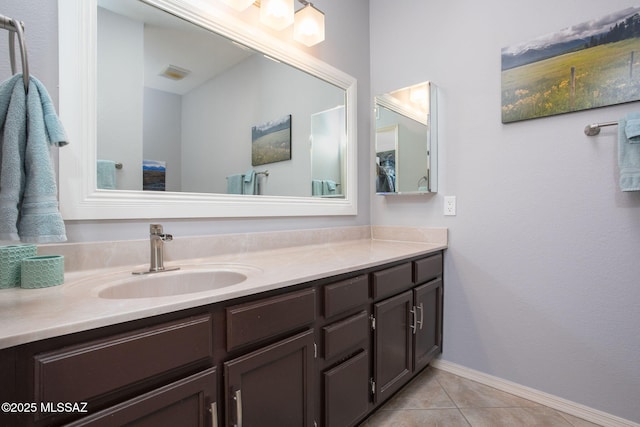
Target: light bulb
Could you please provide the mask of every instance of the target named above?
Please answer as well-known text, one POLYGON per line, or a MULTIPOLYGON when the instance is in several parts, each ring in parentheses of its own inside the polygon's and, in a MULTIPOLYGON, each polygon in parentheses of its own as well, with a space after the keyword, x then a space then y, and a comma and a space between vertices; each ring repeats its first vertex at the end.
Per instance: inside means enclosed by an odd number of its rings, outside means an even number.
POLYGON ((276 30, 281 30, 292 24, 294 19, 294 0, 261 0, 260 7, 260 21, 264 24, 276 30))
POLYGON ((324 22, 324 14, 309 3, 304 7, 295 13, 294 30, 293 39, 310 47, 311 46, 323 41, 325 39, 324 22))

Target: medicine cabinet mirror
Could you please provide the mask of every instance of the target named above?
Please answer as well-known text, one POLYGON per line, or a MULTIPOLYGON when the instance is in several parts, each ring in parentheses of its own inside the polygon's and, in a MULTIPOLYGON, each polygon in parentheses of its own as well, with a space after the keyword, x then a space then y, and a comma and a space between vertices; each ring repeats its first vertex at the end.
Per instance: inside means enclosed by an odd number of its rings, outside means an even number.
POLYGON ((71 143, 60 152, 60 206, 64 219, 94 219, 356 215, 356 79, 240 19, 220 2, 190 0, 59 0, 60 114, 71 143), (264 129, 271 140, 260 140, 264 129))
POLYGON ((415 194, 437 192, 437 88, 429 81, 383 94, 375 97, 375 165, 376 193, 385 195, 404 194, 415 194))

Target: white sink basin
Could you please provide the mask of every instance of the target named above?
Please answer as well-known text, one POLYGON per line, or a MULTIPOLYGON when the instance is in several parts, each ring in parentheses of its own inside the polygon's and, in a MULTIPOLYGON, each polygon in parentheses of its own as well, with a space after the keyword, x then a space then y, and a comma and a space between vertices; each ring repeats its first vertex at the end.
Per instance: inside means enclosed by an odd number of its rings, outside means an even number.
POLYGON ((98 297, 108 299, 121 299, 148 298, 181 295, 214 290, 234 285, 242 282, 248 278, 245 274, 235 271, 215 269, 205 269, 201 270, 180 270, 156 273, 137 276, 132 276, 114 281, 108 286, 99 291, 98 297))

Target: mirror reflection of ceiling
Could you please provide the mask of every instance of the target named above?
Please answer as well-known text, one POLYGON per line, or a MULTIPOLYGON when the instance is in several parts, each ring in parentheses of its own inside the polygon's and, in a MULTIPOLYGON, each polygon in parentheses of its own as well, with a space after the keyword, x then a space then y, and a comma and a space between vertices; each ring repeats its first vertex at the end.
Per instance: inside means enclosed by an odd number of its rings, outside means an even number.
POLYGON ((182 95, 201 85, 206 81, 222 73, 256 52, 221 37, 213 37, 211 32, 168 14, 138 1, 126 0, 98 0, 98 6, 140 22, 145 22, 144 45, 144 83, 146 87, 182 95), (170 65, 190 71, 185 78, 176 81, 166 77, 161 73, 170 65), (211 52, 216 54, 203 54, 203 52, 211 52))
POLYGON ((307 197, 343 197, 344 152, 346 144, 345 113, 345 91, 327 82, 174 16, 139 1, 125 0, 98 0, 98 141, 97 154, 100 165, 105 160, 124 165, 116 173, 116 187, 101 187, 101 176, 98 172, 98 188, 122 190, 156 189, 145 182, 148 172, 142 172, 142 164, 157 160, 164 169, 161 189, 174 192, 238 194, 228 186, 230 178, 259 171, 255 192, 242 194, 307 197), (289 159, 257 166, 252 165, 252 127, 280 119, 290 115, 289 159), (311 123, 319 113, 334 118, 324 129, 311 123), (318 184, 331 190, 317 192, 318 184))
POLYGON ((429 88, 429 82, 424 82, 404 88, 389 92, 378 97, 390 103, 397 110, 404 115, 422 123, 426 124, 428 119, 430 99, 429 88))

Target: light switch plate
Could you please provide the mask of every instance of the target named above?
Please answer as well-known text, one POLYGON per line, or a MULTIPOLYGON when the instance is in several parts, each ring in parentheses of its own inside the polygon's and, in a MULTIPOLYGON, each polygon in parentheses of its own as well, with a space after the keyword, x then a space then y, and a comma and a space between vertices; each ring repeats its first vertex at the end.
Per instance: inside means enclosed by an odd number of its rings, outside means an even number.
POLYGON ((444 199, 444 215, 447 216, 455 216, 456 214, 456 197, 454 196, 445 196, 444 199))

